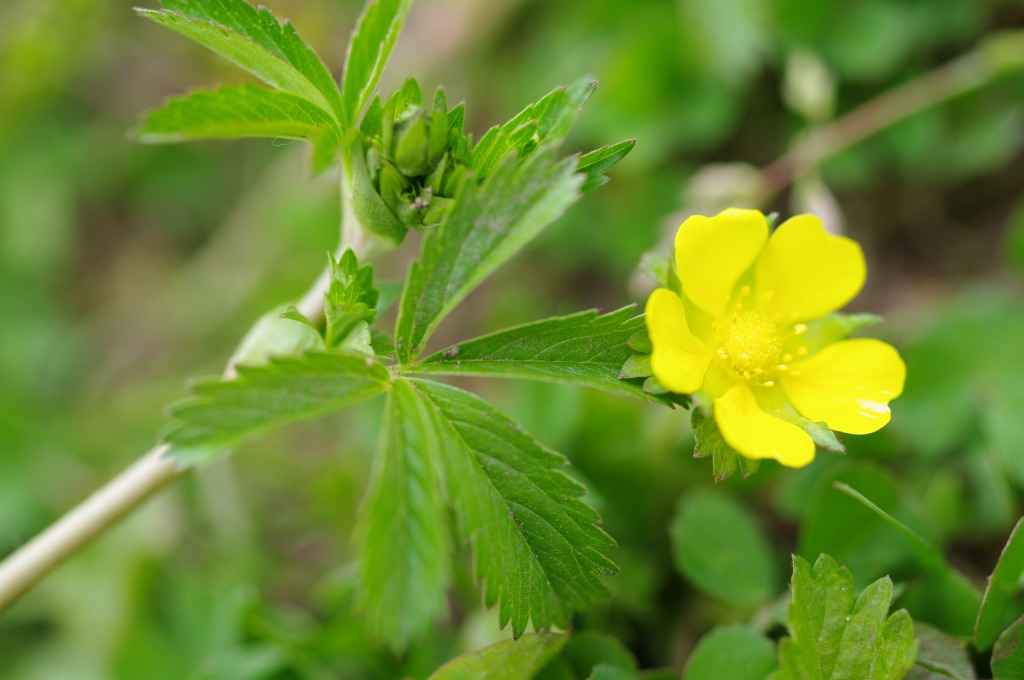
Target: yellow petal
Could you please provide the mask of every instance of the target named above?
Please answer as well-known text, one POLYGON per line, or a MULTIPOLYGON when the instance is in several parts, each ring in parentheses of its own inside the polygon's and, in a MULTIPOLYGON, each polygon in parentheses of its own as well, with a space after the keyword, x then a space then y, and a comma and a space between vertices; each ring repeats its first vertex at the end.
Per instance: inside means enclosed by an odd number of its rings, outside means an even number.
POLYGON ((866 274, 864 257, 859 244, 847 238, 828 234, 819 219, 811 215, 801 215, 789 219, 778 228, 769 240, 755 266, 755 280, 758 300, 763 301, 763 310, 777 316, 777 321, 785 323, 816 318, 838 309, 854 298, 863 286, 866 274))
POLYGON ((768 225, 763 214, 755 210, 729 209, 714 217, 692 216, 680 226, 675 239, 675 254, 677 269, 685 295, 704 311, 716 316, 721 313, 726 305, 726 300, 740 276, 747 271, 761 251, 768 237, 768 225))
POLYGON ((700 388, 711 359, 710 349, 694 336, 689 330, 682 301, 678 295, 668 289, 660 288, 651 293, 646 306, 645 319, 652 346, 651 365, 653 374, 662 385, 677 393, 693 393, 700 388))
POLYGON ((758 404, 749 386, 740 382, 720 398, 714 400, 714 415, 720 431, 727 443, 744 456, 756 459, 774 459, 787 467, 802 467, 814 460, 815 446, 809 435, 800 428, 768 414, 758 404))
POLYGON ((787 373, 782 374, 780 382, 789 400, 802 415, 813 421, 824 422, 834 430, 855 434, 865 434, 876 431, 889 422, 891 413, 887 403, 902 393, 906 372, 905 365, 896 350, 886 343, 872 339, 855 339, 834 343, 806 359, 793 364, 787 373))

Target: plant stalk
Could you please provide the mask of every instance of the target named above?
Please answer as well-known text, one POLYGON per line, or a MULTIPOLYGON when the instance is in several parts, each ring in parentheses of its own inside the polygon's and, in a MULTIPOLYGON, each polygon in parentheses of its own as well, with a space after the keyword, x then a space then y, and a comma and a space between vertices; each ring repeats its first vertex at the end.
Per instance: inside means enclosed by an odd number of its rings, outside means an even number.
MULTIPOLYGON (((21 596, 30 590, 61 564, 98 536, 113 526, 174 480, 193 468, 180 466, 165 455, 170 447, 158 445, 127 469, 0 563, 0 612, 4 611, 21 596)), ((350 247, 360 259, 368 257, 374 249, 375 242, 368 238, 349 207, 346 172, 341 172, 342 220, 339 253, 350 247)), ((329 270, 325 269, 296 306, 309 319, 318 319, 323 313, 324 298, 330 283, 329 270)), ((224 370, 225 377, 234 376, 234 365, 230 361, 224 370)))

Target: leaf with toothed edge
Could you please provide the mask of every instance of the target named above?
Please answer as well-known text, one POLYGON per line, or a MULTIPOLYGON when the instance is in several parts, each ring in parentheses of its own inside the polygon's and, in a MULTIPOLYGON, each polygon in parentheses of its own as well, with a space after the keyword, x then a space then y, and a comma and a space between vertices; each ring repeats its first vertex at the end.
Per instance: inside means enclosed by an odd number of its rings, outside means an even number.
POLYGON ((185 459, 191 450, 213 452, 228 447, 244 437, 292 422, 318 416, 341 409, 384 392, 389 386, 389 374, 384 365, 363 354, 308 352, 302 355, 273 358, 262 366, 237 366, 237 378, 226 380, 199 381, 194 387, 194 396, 171 406, 170 410, 173 420, 164 434, 164 440, 185 459))
POLYGON ((614 541, 598 526, 599 514, 580 499, 586 490, 561 470, 568 462, 560 455, 543 447, 519 426, 477 396, 452 387, 425 380, 408 381, 433 408, 441 441, 447 442, 439 451, 446 487, 455 512, 460 535, 470 544, 474 559, 474 576, 483 583, 485 605, 498 605, 499 626, 511 623, 514 637, 519 638, 531 622, 535 629, 567 625, 570 611, 584 608, 607 592, 598 577, 617 573, 617 567, 600 552, 614 546, 614 541))
POLYGON ((594 310, 524 324, 450 346, 409 367, 409 372, 419 374, 468 375, 540 380, 588 387, 651 401, 670 402, 665 398, 645 393, 641 385, 621 379, 622 366, 633 354, 626 342, 644 326, 643 316, 633 316, 636 306, 629 306, 601 316, 594 310))

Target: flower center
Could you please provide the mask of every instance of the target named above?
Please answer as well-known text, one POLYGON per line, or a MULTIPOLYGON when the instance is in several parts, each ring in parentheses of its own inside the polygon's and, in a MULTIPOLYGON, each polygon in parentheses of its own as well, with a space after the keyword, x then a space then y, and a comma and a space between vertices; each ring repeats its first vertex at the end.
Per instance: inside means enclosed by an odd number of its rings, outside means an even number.
POLYGON ((782 349, 782 340, 774 323, 760 313, 753 311, 744 311, 733 314, 722 328, 719 337, 718 356, 740 376, 748 380, 761 380, 771 384, 771 378, 780 364, 779 360, 782 349))

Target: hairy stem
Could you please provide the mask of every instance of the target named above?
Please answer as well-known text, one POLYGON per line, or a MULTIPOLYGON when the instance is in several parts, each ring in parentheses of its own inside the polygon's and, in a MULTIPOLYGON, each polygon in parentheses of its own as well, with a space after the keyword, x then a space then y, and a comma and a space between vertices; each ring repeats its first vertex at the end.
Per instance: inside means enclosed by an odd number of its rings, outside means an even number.
MULTIPOLYGON (((127 469, 0 563, 0 613, 40 582, 54 569, 90 542, 129 514, 173 480, 189 471, 190 467, 181 467, 165 455, 169 449, 166 445, 158 445, 127 469)), ((363 229, 347 205, 346 175, 343 171, 341 179, 343 210, 343 223, 339 251, 350 247, 361 260, 371 254, 373 241, 365 238, 363 229)), ((297 305, 300 312, 313 320, 323 313, 323 300, 331 279, 326 268, 297 305)), ((225 367, 225 376, 230 377, 235 371, 231 362, 225 367)))

